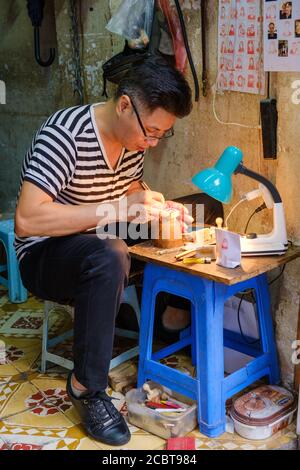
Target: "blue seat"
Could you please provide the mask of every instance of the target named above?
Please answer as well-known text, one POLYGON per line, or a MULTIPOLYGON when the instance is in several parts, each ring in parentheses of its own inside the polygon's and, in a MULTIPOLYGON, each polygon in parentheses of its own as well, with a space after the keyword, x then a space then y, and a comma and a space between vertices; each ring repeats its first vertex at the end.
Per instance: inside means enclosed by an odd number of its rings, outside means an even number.
POLYGON ((8 294, 9 298, 12 303, 19 303, 27 301, 27 291, 24 287, 21 280, 18 263, 13 243, 14 243, 14 222, 12 219, 6 220, 0 221, 0 240, 5 247, 6 257, 6 264, 0 265, 0 274, 7 270, 7 278, 1 275, 0 276, 0 284, 2 284, 8 288, 8 294))
POLYGON ((265 275, 260 275, 251 279, 230 286, 183 272, 150 263, 145 267, 141 313, 139 371, 138 369, 138 384, 140 388, 147 379, 153 380, 193 399, 198 402, 198 419, 200 431, 210 437, 216 437, 224 432, 226 423, 225 404, 227 399, 264 376, 268 376, 271 384, 279 383, 280 376, 270 308, 268 287, 265 275), (153 332, 156 296, 163 291, 189 299, 192 305, 191 326, 185 330, 178 341, 154 353, 152 352, 153 332), (259 343, 253 344, 245 343, 240 335, 223 329, 224 304, 227 299, 237 293, 254 288, 256 300, 260 337, 259 343), (172 354, 191 344, 192 361, 196 368, 196 377, 194 378, 160 363, 161 359, 172 354), (224 373, 224 346, 250 355, 254 358, 243 367, 227 376, 224 373))

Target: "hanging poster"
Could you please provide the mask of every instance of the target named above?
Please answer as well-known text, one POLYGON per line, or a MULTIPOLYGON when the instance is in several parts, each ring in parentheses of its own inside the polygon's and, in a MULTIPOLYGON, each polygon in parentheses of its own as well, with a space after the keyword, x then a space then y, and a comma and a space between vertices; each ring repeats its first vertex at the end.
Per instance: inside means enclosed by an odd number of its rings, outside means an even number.
POLYGON ((264 67, 265 71, 300 71, 300 0, 294 0, 285 2, 281 0, 264 0, 264 67))
POLYGON ((219 5, 218 38, 218 73, 217 88, 220 90, 227 90, 260 94, 264 94, 265 81, 265 77, 263 69, 262 50, 262 17, 261 4, 260 0, 220 0, 219 5))

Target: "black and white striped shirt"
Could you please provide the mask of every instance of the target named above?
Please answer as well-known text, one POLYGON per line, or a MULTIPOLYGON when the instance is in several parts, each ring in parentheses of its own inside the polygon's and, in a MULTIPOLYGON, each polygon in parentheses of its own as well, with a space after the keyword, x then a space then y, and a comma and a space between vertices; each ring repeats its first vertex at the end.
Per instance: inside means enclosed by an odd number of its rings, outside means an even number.
MULTIPOLYGON (((28 181, 34 184, 51 196, 56 203, 77 205, 106 202, 120 199, 124 196, 132 182, 141 179, 143 174, 144 152, 130 151, 123 149, 116 168, 112 168, 108 159, 95 121, 93 105, 84 105, 63 109, 50 116, 37 132, 23 162, 21 175, 20 190, 24 181, 28 181)), ((15 236, 15 247, 18 259, 21 260, 29 247, 38 242, 42 241, 49 237, 19 237, 15 236)))

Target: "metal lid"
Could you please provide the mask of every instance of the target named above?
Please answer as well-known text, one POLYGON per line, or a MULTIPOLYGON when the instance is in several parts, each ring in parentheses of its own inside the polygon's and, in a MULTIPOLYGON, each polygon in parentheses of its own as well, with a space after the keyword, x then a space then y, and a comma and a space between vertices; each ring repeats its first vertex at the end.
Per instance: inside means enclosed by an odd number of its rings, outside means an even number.
POLYGON ((295 398, 293 394, 284 388, 272 385, 265 385, 259 387, 236 399, 233 403, 230 413, 233 418, 244 424, 260 426, 267 425, 272 423, 289 412, 296 408, 295 398))

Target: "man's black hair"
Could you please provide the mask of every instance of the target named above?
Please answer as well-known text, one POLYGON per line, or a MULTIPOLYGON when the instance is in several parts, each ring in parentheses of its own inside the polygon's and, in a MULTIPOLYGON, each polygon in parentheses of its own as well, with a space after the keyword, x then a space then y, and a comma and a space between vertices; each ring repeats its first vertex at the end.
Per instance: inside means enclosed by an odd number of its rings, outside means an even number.
POLYGON ((124 95, 128 95, 135 102, 139 102, 146 109, 151 112, 160 107, 179 118, 185 117, 191 112, 192 106, 192 99, 191 90, 187 81, 181 72, 180 72, 162 58, 155 58, 149 57, 137 65, 133 66, 127 74, 123 77, 118 86, 115 95, 115 100, 124 95))

